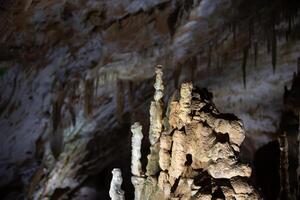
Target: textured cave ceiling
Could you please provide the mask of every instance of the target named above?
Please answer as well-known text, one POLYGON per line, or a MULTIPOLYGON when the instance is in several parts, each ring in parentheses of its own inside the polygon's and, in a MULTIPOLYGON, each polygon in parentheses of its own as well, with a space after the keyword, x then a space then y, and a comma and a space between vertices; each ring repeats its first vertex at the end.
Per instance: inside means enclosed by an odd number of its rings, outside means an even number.
MULTIPOLYGON (((299 36, 299 17, 298 10, 300 2, 296 0, 127 0, 62 0, 0 0, 0 169, 0 182, 1 194, 10 188, 14 200, 14 193, 20 194, 20 188, 29 184, 29 180, 33 173, 45 165, 55 166, 54 162, 65 163, 64 156, 69 154, 74 163, 82 164, 84 169, 78 169, 77 185, 74 180, 69 178, 75 188, 95 175, 103 178, 103 185, 110 181, 110 169, 115 166, 121 166, 129 169, 130 158, 129 129, 132 123, 139 120, 147 130, 149 113, 148 108, 154 91, 153 86, 154 66, 160 64, 164 66, 164 79, 166 86, 165 103, 181 82, 191 81, 199 87, 206 88, 213 93, 214 102, 221 112, 233 113, 243 120, 246 131, 245 149, 242 153, 243 159, 251 162, 256 150, 273 139, 280 128, 280 124, 284 102, 284 86, 291 87, 293 75, 297 70, 297 61, 300 49, 299 36), (62 153, 64 159, 57 161, 51 157, 41 158, 41 154, 49 155, 50 125, 53 109, 53 99, 58 99, 64 95, 63 116, 58 121, 64 121, 62 138, 65 144, 62 153), (95 91, 94 96, 89 97, 89 91, 95 91)), ((66 169, 71 169, 75 166, 66 164, 66 169)), ((73 175, 62 171, 67 178, 73 175)))

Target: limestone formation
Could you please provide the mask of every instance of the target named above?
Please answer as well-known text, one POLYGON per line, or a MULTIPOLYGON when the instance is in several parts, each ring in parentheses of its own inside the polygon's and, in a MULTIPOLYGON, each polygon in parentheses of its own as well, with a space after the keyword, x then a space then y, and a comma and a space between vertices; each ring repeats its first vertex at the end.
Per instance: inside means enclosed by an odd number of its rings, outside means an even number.
POLYGON ((132 174, 136 176, 141 176, 142 171, 140 159, 141 157, 141 144, 143 136, 142 131, 142 126, 140 125, 141 124, 137 122, 131 126, 132 138, 132 162, 131 166, 132 174))
POLYGON ((150 109, 150 121, 149 140, 151 145, 150 149, 150 153, 148 156, 147 172, 145 173, 150 176, 155 175, 159 170, 158 158, 159 150, 159 144, 158 142, 163 129, 163 100, 162 102, 164 88, 163 83, 163 77, 162 66, 158 65, 155 70, 156 74, 156 78, 154 86, 155 90, 154 99, 155 100, 151 102, 150 109))
POLYGON ((240 146, 245 138, 245 134, 242 122, 235 116, 221 113, 217 110, 211 101, 211 96, 206 90, 202 90, 195 88, 189 83, 182 84, 180 91, 180 97, 179 101, 173 99, 169 104, 169 110, 166 116, 167 123, 162 123, 162 115, 163 106, 161 101, 163 88, 161 78, 162 73, 159 67, 156 71, 157 72, 155 87, 156 88, 155 99, 151 104, 150 111, 150 130, 149 137, 151 146, 148 158, 147 171, 144 173, 140 171, 140 154, 139 152, 142 138, 141 127, 137 122, 132 127, 132 131, 133 135, 132 140, 132 182, 135 188, 135 198, 140 200, 149 199, 216 199, 220 193, 225 196, 225 199, 261 199, 253 187, 249 184, 247 179, 251 176, 251 169, 248 165, 240 163, 237 156, 240 150, 240 146))
POLYGON ((109 195, 112 200, 123 200, 125 199, 124 195, 124 191, 121 188, 122 182, 123 182, 121 170, 117 168, 116 168, 112 170, 112 175, 113 175, 109 192, 109 195))

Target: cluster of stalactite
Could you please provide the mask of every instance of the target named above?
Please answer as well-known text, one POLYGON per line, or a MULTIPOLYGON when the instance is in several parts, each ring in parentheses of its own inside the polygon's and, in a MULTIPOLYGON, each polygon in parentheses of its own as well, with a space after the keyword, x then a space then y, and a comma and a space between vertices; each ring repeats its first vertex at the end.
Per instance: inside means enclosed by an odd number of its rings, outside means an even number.
POLYGON ((133 109, 133 81, 118 79, 112 71, 112 75, 107 75, 108 72, 103 75, 102 72, 95 72, 95 70, 89 70, 83 78, 80 74, 71 75, 66 72, 61 74, 57 73, 53 82, 52 91, 52 105, 50 113, 49 113, 51 117, 49 131, 49 139, 52 152, 55 158, 57 159, 63 149, 63 133, 66 128, 72 126, 76 126, 76 122, 81 116, 80 112, 83 110, 83 116, 85 120, 90 120, 93 118, 95 107, 100 103, 95 100, 99 95, 99 89, 104 82, 116 82, 115 98, 116 106, 115 118, 117 119, 117 123, 121 126, 123 123, 123 118, 126 97, 125 92, 127 93, 127 98, 130 109, 133 109))
MULTIPOLYGON (((235 58, 237 54, 241 59, 241 67, 243 84, 246 88, 247 67, 250 63, 249 60, 251 54, 253 58, 255 67, 259 59, 259 55, 266 45, 267 51, 271 58, 271 63, 274 74, 278 63, 278 48, 279 42, 285 40, 286 42, 299 39, 297 28, 299 24, 299 14, 300 2, 296 0, 279 0, 271 1, 267 0, 259 1, 243 0, 245 1, 233 1, 232 9, 234 12, 223 25, 218 28, 215 33, 210 36, 201 44, 201 48, 195 53, 199 52, 206 58, 208 69, 212 66, 218 67, 226 64, 229 58, 235 58)), ((178 77, 177 73, 181 71, 176 67, 174 74, 174 78, 178 77)), ((194 57, 193 53, 190 57, 194 57)))
MULTIPOLYGON (((57 72, 53 81, 51 93, 52 98, 50 110, 45 113, 48 122, 45 128, 44 136, 40 137, 37 142, 37 156, 41 161, 41 165, 34 175, 28 188, 28 199, 38 199, 47 196, 52 197, 57 195, 61 188, 68 188, 63 193, 67 195, 75 186, 85 179, 87 175, 74 177, 74 173, 79 173, 78 170, 86 165, 77 163, 85 163, 85 157, 89 151, 85 148, 91 138, 88 134, 97 124, 93 122, 98 121, 101 111, 97 108, 103 104, 107 104, 112 98, 105 99, 106 92, 101 91, 101 83, 107 81, 112 83, 117 82, 112 88, 116 88, 114 95, 116 106, 115 113, 112 113, 114 125, 121 126, 124 118, 125 96, 125 89, 127 93, 128 103, 132 109, 133 105, 133 82, 112 78, 103 77, 101 70, 91 69, 84 75, 73 73, 67 71, 62 73, 57 72), (80 134, 86 134, 84 138, 77 139, 80 134), (78 168, 74 168, 74 163, 78 164, 78 168), (45 177, 49 175, 50 179, 45 177)), ((116 188, 120 179, 116 169, 116 188)))
MULTIPOLYGON (((253 187, 249 184, 248 179, 251 174, 251 169, 248 165, 240 163, 237 156, 240 150, 240 147, 245 137, 243 126, 241 121, 233 115, 219 113, 212 103, 212 94, 204 89, 194 88, 191 83, 185 83, 181 85, 180 91, 174 94, 166 110, 166 114, 163 114, 164 106, 162 101, 164 89, 162 78, 162 70, 160 65, 156 69, 155 95, 150 107, 150 128, 149 132, 150 150, 146 171, 144 171, 141 162, 141 141, 143 137, 142 126, 137 122, 132 125, 132 164, 131 168, 132 174, 132 182, 135 188, 135 199, 139 200, 148 199, 213 199, 217 198, 236 199, 260 199, 260 197, 253 187)), ((116 195, 110 195, 115 200, 123 198, 116 195)), ((117 194, 121 187, 117 187, 115 192, 111 193, 117 194)), ((114 183, 112 179, 112 188, 114 183)))

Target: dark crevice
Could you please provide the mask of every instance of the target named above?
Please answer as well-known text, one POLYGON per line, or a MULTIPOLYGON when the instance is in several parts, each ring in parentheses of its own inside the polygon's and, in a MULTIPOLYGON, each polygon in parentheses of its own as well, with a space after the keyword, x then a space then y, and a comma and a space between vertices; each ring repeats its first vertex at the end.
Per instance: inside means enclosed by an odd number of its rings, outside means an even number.
POLYGON ((188 154, 187 153, 186 158, 185 166, 191 166, 193 162, 192 155, 190 154, 188 154))
POLYGON ((218 142, 224 144, 225 143, 229 143, 229 135, 227 132, 226 134, 220 133, 215 133, 217 143, 218 142))
POLYGON ((218 198, 218 200, 222 199, 225 200, 225 195, 223 193, 221 188, 219 186, 214 192, 212 195, 212 200, 217 200, 218 198))
POLYGON ((174 193, 175 192, 177 188, 181 177, 180 177, 176 179, 174 184, 171 188, 171 193, 174 193))

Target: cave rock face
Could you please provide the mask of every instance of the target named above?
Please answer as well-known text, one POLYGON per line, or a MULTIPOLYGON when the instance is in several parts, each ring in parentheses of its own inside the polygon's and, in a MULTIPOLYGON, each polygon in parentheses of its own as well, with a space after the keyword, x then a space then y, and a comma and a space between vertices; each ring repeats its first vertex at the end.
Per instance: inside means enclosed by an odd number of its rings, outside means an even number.
MULTIPOLYGON (((192 83, 185 83, 181 85, 179 101, 174 94, 169 104, 163 122, 155 121, 150 121, 150 127, 156 125, 152 123, 163 124, 163 128, 160 134, 159 140, 155 143, 151 143, 150 152, 148 157, 147 172, 136 171, 134 164, 132 167, 133 174, 132 181, 135 187, 135 199, 212 199, 216 198, 237 199, 261 199, 256 191, 247 181, 251 174, 251 168, 247 165, 239 163, 237 156, 245 136, 243 125, 241 121, 236 116, 229 114, 222 114, 216 109, 212 102, 212 96, 207 90, 203 89, 193 88, 192 83)), ((140 149, 136 140, 141 133, 141 127, 135 124, 132 128, 133 136, 133 141, 132 145, 133 151, 140 149)), ((150 112, 150 118, 161 119, 161 112, 156 113, 160 116, 154 117, 156 112, 150 112)), ((139 162, 134 155, 133 156, 134 162, 139 162)), ((151 139, 151 130, 149 136, 151 139)))

